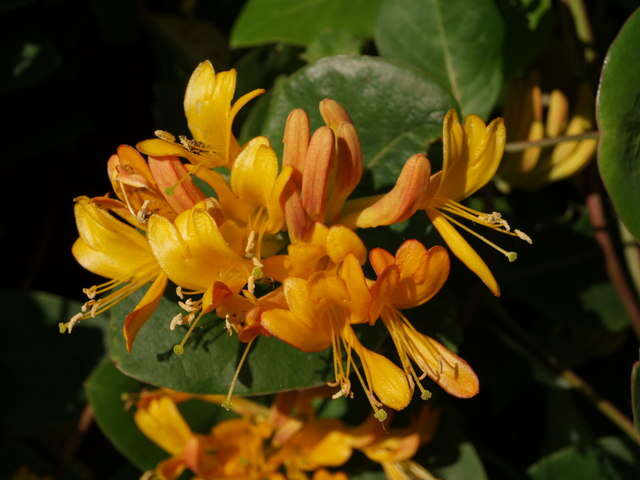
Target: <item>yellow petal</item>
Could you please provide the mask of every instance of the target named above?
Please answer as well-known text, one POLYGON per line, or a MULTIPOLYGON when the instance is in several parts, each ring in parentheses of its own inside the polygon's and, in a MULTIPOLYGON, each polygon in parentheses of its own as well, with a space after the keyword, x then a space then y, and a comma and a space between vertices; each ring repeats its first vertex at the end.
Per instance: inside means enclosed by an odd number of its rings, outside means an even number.
POLYGON ((375 248, 370 251, 369 256, 369 260, 373 268, 377 275, 381 275, 388 267, 395 264, 395 259, 393 255, 387 251, 381 248, 375 248))
POLYGON ((338 264, 348 255, 351 254, 355 256, 362 265, 366 262, 367 252, 365 245, 354 231, 341 225, 331 226, 328 232, 326 239, 326 250, 333 263, 338 264))
POLYGON ((134 416, 135 421, 138 427, 147 437, 173 456, 179 456, 192 434, 190 429, 184 420, 173 401, 167 397, 162 397, 151 401, 146 409, 138 409, 134 416))
POLYGON ((231 109, 230 114, 230 122, 233 122, 237 114, 245 105, 258 96, 263 94, 267 91, 261 88, 259 89, 255 89, 243 95, 238 99, 234 103, 231 109))
POLYGON ((276 309, 272 309, 263 313, 261 317, 261 324, 264 329, 272 335, 302 351, 307 352, 312 352, 324 350, 331 345, 331 338, 322 328, 314 324, 303 317, 296 316, 290 310, 276 309))
POLYGON ((467 266, 470 270, 476 274, 491 291, 496 296, 500 296, 500 290, 496 280, 486 264, 481 258, 462 236, 461 236, 450 222, 434 209, 428 209, 427 213, 433 224, 447 244, 454 255, 467 266))
POLYGON ((395 462, 405 460, 413 457, 420 445, 420 435, 416 432, 403 435, 395 435, 387 434, 384 438, 365 447, 363 451, 368 458, 379 463, 395 462))
POLYGON ((136 306, 133 311, 126 316, 123 327, 123 334, 127 351, 131 352, 134 341, 139 331, 146 322, 155 311, 164 292, 167 282, 167 277, 164 273, 160 273, 156 278, 143 297, 136 306))
POLYGON ((239 199, 250 204, 255 208, 262 206, 267 207, 278 173, 278 160, 266 137, 256 137, 247 143, 236 159, 231 172, 230 184, 233 191, 239 199))
POLYGON ((159 138, 154 138, 141 141, 135 146, 139 151, 149 156, 159 157, 168 156, 178 156, 184 158, 189 158, 191 155, 182 145, 164 140, 159 138))
POLYGON ((360 261, 352 254, 348 254, 344 259, 340 269, 340 276, 346 285, 350 300, 349 308, 351 312, 350 323, 362 323, 368 321, 368 316, 371 303, 371 295, 364 274, 360 265, 360 261))
POLYGON ((108 278, 126 279, 131 277, 138 271, 142 272, 145 268, 156 264, 146 239, 139 231, 117 219, 97 206, 88 197, 79 197, 76 201, 74 208, 76 223, 82 241, 73 247, 73 253, 79 263, 89 270, 102 275, 106 273, 119 275, 108 278))

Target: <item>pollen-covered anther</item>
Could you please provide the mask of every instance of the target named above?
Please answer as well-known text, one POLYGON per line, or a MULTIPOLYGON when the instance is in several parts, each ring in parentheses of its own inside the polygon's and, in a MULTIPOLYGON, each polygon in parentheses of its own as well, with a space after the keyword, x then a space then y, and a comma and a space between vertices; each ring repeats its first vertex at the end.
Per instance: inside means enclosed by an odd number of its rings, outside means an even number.
POLYGON ((178 304, 185 311, 190 313, 199 310, 200 306, 200 302, 195 302, 190 298, 185 301, 179 301, 178 304))
POLYGON ((182 325, 184 324, 184 320, 183 316, 180 312, 172 318, 170 323, 169 328, 172 332, 178 325, 182 325))
POLYGON ((530 244, 532 244, 532 239, 525 233, 517 229, 515 229, 514 232, 520 239, 530 244))
POLYGON ((148 220, 152 213, 149 209, 150 200, 146 199, 141 206, 141 207, 137 213, 136 212, 136 217, 137 221, 141 224, 145 224, 148 220))
POLYGON ((94 299, 97 293, 97 286, 94 285, 94 286, 87 288, 83 288, 83 293, 90 299, 94 299))
POLYGON ((493 213, 483 215, 478 218, 483 222, 503 228, 507 232, 511 231, 511 228, 507 221, 503 218, 501 212, 491 212, 493 213))
POLYGON ((192 153, 199 154, 203 153, 208 151, 208 147, 205 143, 195 140, 189 139, 185 136, 180 135, 178 138, 181 145, 187 150, 192 153))
POLYGON ((176 289, 176 294, 182 301, 184 298, 183 290, 181 286, 177 286, 176 289))
POLYGON ((156 130, 155 129, 154 134, 157 138, 173 143, 176 139, 174 135, 169 132, 162 130, 156 130))
POLYGON ((71 334, 72 330, 77 323, 84 318, 84 314, 82 313, 78 313, 72 317, 71 318, 68 322, 59 324, 60 332, 61 333, 66 333, 64 332, 71 334))
POLYGON ((340 390, 335 393, 332 395, 332 399, 337 399, 342 397, 349 398, 353 395, 351 391, 351 383, 347 378, 346 380, 342 382, 340 386, 340 390))

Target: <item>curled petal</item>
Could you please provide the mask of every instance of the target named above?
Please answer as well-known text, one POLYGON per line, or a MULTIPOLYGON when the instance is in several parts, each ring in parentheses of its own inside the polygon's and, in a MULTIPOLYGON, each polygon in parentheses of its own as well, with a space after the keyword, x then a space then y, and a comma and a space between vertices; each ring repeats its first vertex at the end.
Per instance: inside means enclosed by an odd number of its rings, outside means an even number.
POLYGON ((362 323, 368 321, 368 315, 372 299, 366 280, 358 259, 352 254, 348 254, 345 258, 340 268, 340 276, 343 280, 348 292, 350 300, 350 308, 351 314, 350 323, 362 323))
POLYGON ((205 195, 198 189, 192 181, 187 170, 179 159, 173 155, 166 157, 149 157, 149 167, 154 178, 164 198, 174 210, 178 213, 193 207, 197 203, 205 199, 205 195))
POLYGON ((354 231, 341 225, 331 226, 328 232, 326 239, 326 250, 328 255, 333 263, 338 264, 349 254, 353 254, 362 265, 366 261, 367 251, 363 242, 354 231))
POLYGON ((500 296, 500 290, 496 280, 486 264, 482 259, 455 228, 450 222, 434 209, 427 209, 426 212, 433 224, 445 241, 455 256, 467 266, 470 270, 476 274, 491 291, 496 296, 500 296))
POLYGON ((164 273, 160 273, 156 278, 143 297, 131 313, 126 316, 123 327, 123 334, 127 351, 131 352, 134 341, 139 331, 142 327, 155 311, 165 290, 167 282, 167 277, 164 273))
POLYGON ((326 127, 321 127, 315 131, 311 139, 305 160, 302 182, 301 198, 303 207, 312 219, 315 221, 323 222, 325 213, 328 182, 334 150, 334 136, 330 128, 326 127))
POLYGON ((359 228, 369 228, 384 225, 389 225, 403 221, 413 215, 420 206, 425 192, 428 186, 430 173, 430 164, 425 155, 417 154, 408 159, 403 168, 394 188, 388 193, 380 198, 376 202, 359 212, 351 214, 351 216, 340 221, 348 226, 354 225, 359 228))

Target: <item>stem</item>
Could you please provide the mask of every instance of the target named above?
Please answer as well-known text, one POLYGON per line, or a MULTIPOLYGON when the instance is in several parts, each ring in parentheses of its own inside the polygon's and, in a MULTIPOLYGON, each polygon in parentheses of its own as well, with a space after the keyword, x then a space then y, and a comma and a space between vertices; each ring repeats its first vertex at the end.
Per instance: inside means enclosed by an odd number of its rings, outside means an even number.
POLYGON ((76 453, 93 422, 94 417, 92 409, 90 405, 86 405, 82 411, 79 419, 76 428, 65 445, 62 451, 58 465, 57 473, 59 474, 63 473, 69 462, 74 458, 76 453))
POLYGON ((563 0, 570 12, 574 22, 577 38, 585 45, 584 56, 587 63, 592 63, 596 57, 596 53, 593 47, 594 41, 594 37, 588 15, 588 13, 583 0, 563 0))
POLYGON ((505 145, 505 151, 510 152, 516 152, 525 150, 534 147, 547 147, 554 146, 559 143, 589 139, 597 139, 600 135, 598 131, 593 131, 580 134, 563 136, 547 139, 532 141, 526 141, 510 142, 505 145))
MULTIPOLYGON (((603 199, 600 190, 599 180, 598 185, 593 188, 586 198, 586 204, 588 211, 590 221, 594 231, 594 236, 603 254, 605 261, 605 266, 607 273, 619 296, 629 316, 633 328, 638 338, 640 338, 640 305, 637 294, 632 288, 629 283, 625 272, 615 249, 614 243, 609 232, 603 199)), ((595 177, 592 181, 596 182, 595 177)))
POLYGON ((640 432, 636 430, 630 419, 626 416, 614 405, 595 391, 587 382, 571 370, 561 365, 559 361, 528 335, 513 319, 501 304, 494 298, 485 295, 485 303, 500 321, 502 328, 495 326, 496 330, 507 337, 509 341, 516 344, 534 360, 551 372, 566 381, 572 389, 579 392, 603 414, 607 417, 640 446, 640 432))

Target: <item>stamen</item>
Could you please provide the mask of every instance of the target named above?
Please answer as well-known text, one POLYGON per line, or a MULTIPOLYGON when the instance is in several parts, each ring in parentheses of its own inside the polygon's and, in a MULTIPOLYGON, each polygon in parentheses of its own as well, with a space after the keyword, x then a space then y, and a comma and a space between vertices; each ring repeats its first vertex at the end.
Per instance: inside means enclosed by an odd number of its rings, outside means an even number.
POLYGON ((87 288, 85 288, 82 290, 85 295, 90 299, 94 299, 96 295, 97 291, 97 286, 94 285, 94 286, 87 288))
MULTIPOLYGON (((197 325, 204 314, 201 310, 200 312, 193 322, 191 323, 189 328, 187 332, 179 344, 174 345, 173 350, 176 355, 182 355, 184 352, 184 346, 197 325)), ((194 311, 190 311, 190 315, 194 315, 194 311)), ((186 301, 189 302, 190 299, 186 301)), ((202 302, 199 301, 198 304, 202 302)))
MULTIPOLYGON (((441 211, 440 214, 451 222, 458 226, 469 233, 478 238, 498 251, 504 255, 512 262, 517 259, 517 252, 507 251, 473 230, 450 216, 446 214, 441 211)), ((506 233, 511 234, 511 232, 503 232, 506 233)), ((515 235, 515 233, 512 234, 515 235)))
POLYGON ((145 224, 148 220, 152 213, 148 208, 150 201, 151 200, 145 199, 140 209, 137 213, 136 216, 136 220, 141 224, 145 224))
POLYGON ((517 229, 513 231, 520 239, 530 244, 532 244, 532 239, 525 233, 517 229))
POLYGON ((255 242, 256 232, 255 230, 251 230, 248 236, 247 241, 245 248, 245 257, 248 258, 253 258, 254 256, 253 251, 255 247, 255 242))
POLYGON ((179 325, 183 325, 184 323, 183 314, 179 313, 172 318, 169 327, 171 331, 175 330, 175 328, 179 325))
POLYGON ((226 398, 221 406, 227 410, 231 410, 232 404, 231 398, 236 384, 239 376, 240 371, 248 355, 248 353, 255 339, 255 338, 248 342, 245 348, 241 358, 237 366, 226 398))
POLYGON ((226 314, 225 319, 225 328, 229 336, 232 336, 233 332, 233 327, 230 320, 230 314, 226 314))
POLYGON ((182 300, 184 300, 183 290, 181 286, 177 286, 176 289, 176 295, 182 300))

